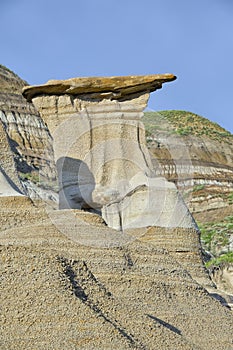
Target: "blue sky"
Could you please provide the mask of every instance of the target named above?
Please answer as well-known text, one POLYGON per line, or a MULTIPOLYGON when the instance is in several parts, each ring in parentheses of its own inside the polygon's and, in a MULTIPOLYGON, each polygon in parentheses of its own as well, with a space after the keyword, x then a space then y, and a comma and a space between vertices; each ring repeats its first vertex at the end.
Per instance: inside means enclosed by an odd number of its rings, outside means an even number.
POLYGON ((177 109, 192 111, 220 124, 227 129, 233 132, 233 100, 232 96, 233 68, 233 0, 227 0, 65 0, 0 0, 1 64, 5 65, 33 85, 45 83, 48 79, 64 79, 80 76, 101 76, 170 73, 177 75, 178 79, 174 82, 165 84, 163 89, 151 94, 149 108, 154 110, 177 109))

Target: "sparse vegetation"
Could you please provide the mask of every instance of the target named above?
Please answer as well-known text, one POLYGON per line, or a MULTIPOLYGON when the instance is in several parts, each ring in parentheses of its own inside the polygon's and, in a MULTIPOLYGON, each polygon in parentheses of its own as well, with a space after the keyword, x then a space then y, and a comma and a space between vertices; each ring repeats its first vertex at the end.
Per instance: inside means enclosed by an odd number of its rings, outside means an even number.
POLYGON ((198 184, 200 185, 195 185, 193 188, 193 192, 197 192, 202 190, 206 187, 205 186, 204 184, 198 184))
POLYGON ((203 224, 199 223, 199 227, 201 232, 201 241, 204 249, 212 254, 212 259, 205 263, 208 268, 209 267, 215 265, 217 266, 224 262, 227 263, 233 263, 233 253, 230 249, 230 244, 229 240, 232 235, 233 237, 233 216, 227 216, 224 220, 218 223, 207 223, 203 224))
POLYGON ((40 176, 39 172, 35 171, 31 171, 33 172, 25 173, 19 172, 19 176, 22 181, 30 181, 40 187, 44 189, 51 190, 55 192, 58 192, 59 188, 58 184, 57 179, 51 179, 45 178, 42 176, 40 176))
POLYGON ((17 76, 14 72, 5 66, 1 64, 0 63, 0 68, 4 70, 9 72, 10 73, 11 73, 15 76, 17 76))
POLYGON ((25 173, 19 172, 19 175, 22 180, 28 180, 36 184, 38 184, 40 180, 39 179, 39 173, 35 171, 33 171, 29 173, 25 173))
POLYGON ((233 139, 233 135, 228 131, 223 128, 216 123, 209 121, 209 120, 198 115, 187 111, 175 110, 167 110, 169 111, 149 112, 145 112, 145 115, 143 121, 146 127, 146 130, 151 134, 155 133, 159 131, 169 131, 181 136, 187 136, 191 135, 201 137, 205 136, 212 139, 220 142, 223 141, 228 143, 232 143, 233 139))
POLYGON ((233 264, 233 252, 229 252, 221 255, 217 258, 212 259, 205 263, 207 268, 211 268, 213 266, 218 266, 228 264, 233 264))
POLYGON ((227 200, 228 198, 228 202, 230 205, 233 204, 233 192, 229 194, 227 200))
MULTIPOLYGON (((202 138, 203 144, 201 143, 200 148, 197 148, 197 156, 192 158, 194 161, 211 162, 221 163, 221 157, 218 153, 219 142, 230 145, 233 145, 233 135, 229 132, 217 124, 212 122, 207 119, 190 112, 185 111, 169 110, 170 111, 146 112, 143 121, 145 125, 148 147, 153 147, 153 141, 166 139, 170 135, 174 135, 174 137, 181 137, 189 142, 188 145, 192 142, 192 136, 197 145, 202 138), (216 154, 208 150, 208 145, 213 143, 216 147, 216 154), (209 138, 210 143, 206 142, 209 138)), ((232 253, 230 250, 230 239, 233 235, 233 216, 229 216, 220 222, 212 222, 204 224, 199 224, 201 232, 201 239, 204 250, 208 251, 213 258, 207 262, 207 267, 213 264, 218 265, 224 262, 232 262, 232 253)), ((221 198, 226 204, 233 205, 233 192, 223 192, 214 185, 196 184, 189 190, 185 194, 187 198, 191 195, 196 198, 201 197, 207 199, 221 198)), ((153 152, 159 158, 157 147, 153 152)), ((160 149, 160 155, 163 160, 164 154, 160 149)), ((195 149, 191 150, 195 153, 195 149)))

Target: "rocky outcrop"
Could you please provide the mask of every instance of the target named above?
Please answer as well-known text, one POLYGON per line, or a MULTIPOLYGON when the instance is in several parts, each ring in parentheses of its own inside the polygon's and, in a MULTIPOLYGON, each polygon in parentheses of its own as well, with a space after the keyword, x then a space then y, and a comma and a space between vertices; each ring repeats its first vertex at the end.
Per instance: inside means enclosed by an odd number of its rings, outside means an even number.
MULTIPOLYGON (((0 347, 4 349, 68 349, 118 349, 166 349, 188 350, 201 349, 232 350, 232 333, 233 322, 231 311, 225 306, 226 302, 214 300, 218 292, 213 286, 202 263, 200 242, 196 227, 157 227, 128 228, 120 232, 108 227, 100 216, 83 210, 73 209, 54 210, 54 204, 28 198, 13 191, 10 196, 5 193, 0 198, 0 258, 1 288, 0 347), (212 297, 204 287, 211 286, 213 290, 212 297)), ((145 198, 149 198, 153 201, 149 218, 156 213, 157 225, 167 220, 158 214, 169 204, 176 215, 189 220, 187 209, 179 198, 175 185, 166 181, 164 177, 154 177, 154 172, 146 147, 140 109, 145 100, 135 89, 131 95, 136 105, 127 110, 126 94, 120 100, 108 99, 105 91, 101 91, 105 98, 97 103, 95 95, 65 95, 45 96, 45 114, 54 126, 53 135, 61 137, 68 129, 70 140, 59 143, 54 137, 55 156, 59 155, 57 164, 60 175, 60 182, 69 189, 66 197, 73 203, 81 198, 83 204, 90 205, 88 194, 94 176, 90 169, 96 169, 95 177, 102 181, 94 203, 101 205, 118 194, 103 186, 117 181, 121 172, 129 177, 127 181, 119 181, 122 197, 117 206, 125 205, 129 208, 127 220, 130 224, 134 210, 138 216, 145 198), (83 186, 80 197, 76 187, 77 173, 83 186), (81 160, 92 159, 87 166, 75 158, 79 154, 81 160), (102 174, 111 174, 110 169, 116 170, 113 177, 104 178, 102 174), (115 152, 121 157, 126 154, 127 158, 116 162, 115 152), (115 141, 106 147, 99 146, 107 140, 115 141), (128 158, 135 150, 137 157, 128 158), (167 204, 159 209, 159 205, 167 200, 167 204), (97 167, 104 161, 104 170, 97 167), (70 121, 73 128, 67 128, 70 121), (133 202, 126 203, 131 197, 133 202), (158 196, 154 198, 155 190, 158 196)), ((23 123, 27 117, 20 112, 15 122, 0 122, 0 163, 8 178, 0 176, 0 189, 6 187, 6 180, 11 180, 11 185, 20 186, 16 168, 24 154, 18 156, 8 133, 17 124, 23 123)), ((33 135, 38 127, 39 138, 45 130, 43 122, 32 130, 25 125, 17 127, 15 139, 20 128, 22 147, 27 138, 26 131, 33 135)), ((25 165, 34 169, 44 162, 37 154, 34 164, 31 156, 25 157, 25 165)), ((32 118, 41 122, 40 117, 32 113, 32 118)), ((113 200, 106 205, 115 205, 113 200)), ((31 184, 31 191, 36 190, 31 184)))
POLYGON ((7 134, 14 157, 18 173, 29 174, 34 171, 38 172, 40 168, 40 175, 50 178, 54 178, 55 176, 53 162, 53 157, 52 140, 46 125, 44 123, 33 105, 25 100, 22 96, 22 89, 27 83, 19 78, 19 77, 4 66, 0 66, 0 119, 7 134))
POLYGON ((132 186, 132 191, 128 192, 120 201, 112 201, 104 206, 103 205, 102 212, 103 217, 110 227, 120 230, 128 229, 138 227, 144 227, 153 226, 171 228, 177 227, 190 228, 190 227, 197 228, 197 227, 189 212, 183 200, 179 194, 174 184, 168 182, 163 178, 148 178, 144 177, 140 179, 139 176, 131 182, 135 183, 135 186, 132 186))
POLYGON ((164 179, 154 178, 153 168, 145 142, 144 125, 140 122, 149 97, 149 92, 161 87, 164 82, 174 80, 174 75, 164 75, 99 78, 75 78, 64 81, 50 81, 44 85, 24 88, 23 93, 28 100, 32 100, 41 116, 47 124, 52 134, 54 142, 53 146, 57 164, 60 187, 59 203, 61 208, 93 208, 97 210, 102 209, 102 214, 108 225, 118 230, 129 228, 142 227, 157 225, 167 227, 194 227, 195 225, 184 203, 181 199, 175 186, 164 179))
POLYGON ((123 99, 124 97, 128 98, 128 95, 147 92, 151 92, 161 88, 163 83, 175 80, 177 78, 172 74, 159 74, 155 75, 131 76, 96 77, 79 78, 73 78, 65 80, 49 80, 46 84, 35 86, 25 87, 23 90, 23 94, 29 102, 33 97, 41 95, 63 95, 65 94, 74 96, 88 93, 89 94, 96 94, 91 97, 98 97, 110 99, 110 98, 118 100, 123 99))
POLYGON ((2 123, 0 120, 0 151, 1 149, 0 156, 0 196, 12 196, 12 195, 16 196, 22 194, 23 189, 16 171, 16 166, 14 161, 14 157, 12 151, 10 147, 9 140, 2 123))
POLYGON ((9 98, 11 95, 14 99, 15 96, 12 95, 20 95, 23 87, 26 85, 28 85, 26 81, 23 80, 12 71, 10 70, 6 67, 2 65, 0 65, 0 78, 1 94, 3 94, 3 96, 1 96, 1 99, 7 98, 6 94, 9 94, 9 98))
POLYGON ((206 119, 189 112, 180 111, 145 112, 144 122, 146 127, 147 143, 152 156, 152 160, 156 174, 165 176, 168 180, 174 182, 183 194, 185 200, 193 214, 226 207, 231 204, 233 192, 233 136, 227 131, 216 124, 206 119))
POLYGON ((116 198, 122 197, 127 190, 128 182, 138 171, 150 175, 152 167, 151 162, 146 146, 143 142, 143 126, 140 121, 140 117, 145 106, 145 98, 141 96, 134 96, 136 107, 127 101, 120 102, 116 100, 103 99, 101 102, 92 95, 78 96, 61 95, 61 96, 40 96, 33 98, 33 102, 51 130, 53 139, 54 154, 59 176, 60 186, 60 208, 82 208, 89 207, 100 209, 103 205, 116 198))
POLYGON ((233 264, 228 263, 224 263, 219 266, 213 266, 210 270, 210 274, 212 279, 219 289, 226 293, 226 295, 229 295, 229 301, 233 310, 233 264))

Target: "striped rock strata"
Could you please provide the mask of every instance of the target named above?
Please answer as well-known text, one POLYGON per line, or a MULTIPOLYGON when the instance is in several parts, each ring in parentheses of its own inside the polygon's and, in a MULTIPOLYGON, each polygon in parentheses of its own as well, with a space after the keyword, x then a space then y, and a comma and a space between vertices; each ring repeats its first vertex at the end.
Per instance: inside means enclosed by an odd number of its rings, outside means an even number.
POLYGON ((17 175, 16 168, 13 155, 6 132, 2 123, 0 119, 0 151, 1 149, 0 156, 0 196, 15 196, 22 195, 22 191, 23 189, 21 185, 20 181, 17 175))
MULTIPOLYGON (((56 176, 54 172, 53 157, 52 142, 51 137, 46 126, 36 110, 32 103, 27 102, 22 96, 22 88, 28 84, 14 73, 0 64, 0 120, 2 123, 5 131, 14 157, 16 168, 19 173, 29 174, 34 171, 35 173, 40 168, 40 174, 53 179, 56 176)), ((11 167, 6 170, 11 172, 11 167)))
POLYGON ((220 208, 225 209, 231 204, 233 192, 233 135, 219 125, 193 113, 185 111, 161 111, 159 112, 148 112, 144 113, 143 121, 145 125, 147 138, 147 144, 149 149, 156 174, 162 176, 175 183, 184 196, 187 205, 195 217, 207 215, 207 212, 212 211, 214 220, 216 216, 215 211, 220 208))
POLYGON ((63 81, 50 81, 46 84, 39 86, 25 87, 22 94, 36 106, 42 118, 48 126, 54 141, 53 147, 57 165, 60 191, 59 196, 60 208, 93 209, 97 211, 102 211, 102 215, 109 226, 118 230, 156 225, 163 227, 195 227, 195 223, 181 198, 174 184, 170 183, 163 178, 156 178, 154 172, 149 153, 146 146, 144 126, 141 121, 149 97, 149 93, 161 87, 163 83, 174 80, 175 76, 170 74, 160 75, 98 78, 75 78, 63 81))

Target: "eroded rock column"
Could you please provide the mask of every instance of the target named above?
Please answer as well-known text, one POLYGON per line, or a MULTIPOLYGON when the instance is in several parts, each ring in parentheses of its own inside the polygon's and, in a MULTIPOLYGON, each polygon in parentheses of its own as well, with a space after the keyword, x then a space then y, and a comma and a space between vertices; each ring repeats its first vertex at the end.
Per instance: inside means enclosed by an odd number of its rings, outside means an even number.
POLYGON ((131 77, 91 78, 76 78, 63 81, 51 81, 44 85, 36 87, 25 87, 24 96, 33 101, 41 116, 47 124, 54 140, 54 151, 59 179, 59 196, 60 208, 94 209, 100 212, 109 226, 118 230, 130 228, 150 226, 177 227, 194 227, 194 223, 174 184, 170 183, 163 178, 154 178, 153 167, 146 145, 144 128, 141 119, 149 97, 149 93, 161 87, 164 82, 176 79, 171 75, 157 75, 153 76, 131 77))

